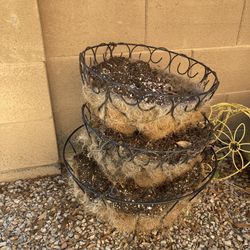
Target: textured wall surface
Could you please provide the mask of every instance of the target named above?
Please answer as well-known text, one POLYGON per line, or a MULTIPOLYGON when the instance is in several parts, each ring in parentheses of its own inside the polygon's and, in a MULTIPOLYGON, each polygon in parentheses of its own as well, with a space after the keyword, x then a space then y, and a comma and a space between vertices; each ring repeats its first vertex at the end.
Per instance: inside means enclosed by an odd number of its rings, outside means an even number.
POLYGON ((50 174, 56 174, 60 172, 57 166, 58 158, 57 145, 49 92, 46 69, 42 34, 37 2, 34 0, 22 0, 18 1, 12 0, 0 0, 0 39, 1 43, 0 50, 0 181, 5 181, 28 177, 33 177, 50 174))
POLYGON ((52 99, 52 104, 56 127, 58 141, 60 148, 68 133, 81 123, 80 111, 81 103, 80 90, 81 82, 78 67, 78 53, 87 46, 110 41, 121 41, 147 43, 151 45, 162 46, 190 55, 206 64, 216 71, 221 82, 218 92, 214 98, 213 103, 223 101, 240 102, 250 106, 249 92, 250 88, 249 64, 250 60, 250 0, 229 0, 225 1, 217 0, 192 0, 188 1, 182 0, 137 0, 125 1, 105 0, 92 1, 88 0, 39 0, 39 5, 46 55, 46 62, 52 99))
POLYGON ((37 4, 35 0, 0 0, 0 43, 1 43, 0 50, 0 63, 14 63, 29 62, 44 61, 44 52, 42 38, 41 27, 39 17, 38 8, 37 4))
POLYGON ((130 0, 132 1, 122 0, 119 1, 115 0, 58 0, 41 0, 39 2, 46 51, 46 55, 49 57, 60 56, 67 56, 78 55, 81 50, 88 45, 103 42, 118 41, 142 42, 144 38, 145 26, 145 4, 144 0, 130 0))
POLYGON ((42 165, 47 165, 57 161, 57 153, 53 119, 55 123, 57 140, 60 152, 67 135, 77 126, 81 124, 81 83, 78 62, 78 55, 86 46, 97 44, 101 42, 117 41, 145 43, 151 45, 162 46, 179 51, 202 61, 217 72, 221 85, 212 103, 223 101, 238 102, 250 106, 250 68, 250 0, 192 0, 188 1, 182 0, 98 0, 94 1, 90 0, 0 0, 0 24, 1 40, 0 53, 0 108, 1 112, 0 123, 1 149, 3 142, 8 151, 0 149, 0 157, 5 159, 0 167, 0 171, 4 171, 42 165), (18 145, 25 136, 28 136, 25 153, 10 141, 14 140, 18 145), (27 156, 32 147, 37 150, 37 158, 27 156), (11 154, 15 156, 16 160, 11 159, 11 154), (42 130, 37 130, 36 125, 42 130), (12 131, 13 126, 17 128, 12 131))
POLYGON ((229 0, 225 1, 203 0, 199 1, 195 0, 191 0, 187 1, 183 0, 172 0, 168 1, 156 0, 148 0, 148 4, 147 13, 148 17, 147 28, 147 42, 150 43, 173 48, 190 48, 226 46, 235 45, 237 38, 244 0, 229 0))

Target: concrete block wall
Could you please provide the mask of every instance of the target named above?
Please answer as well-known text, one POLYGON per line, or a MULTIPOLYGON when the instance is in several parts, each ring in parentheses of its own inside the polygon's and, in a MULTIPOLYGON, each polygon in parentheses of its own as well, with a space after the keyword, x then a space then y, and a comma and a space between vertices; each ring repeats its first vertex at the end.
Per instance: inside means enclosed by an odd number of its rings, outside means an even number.
POLYGON ((136 42, 165 47, 182 52, 202 61, 215 70, 218 74, 221 84, 217 94, 214 98, 213 103, 225 101, 240 102, 246 105, 250 105, 250 100, 248 96, 250 92, 250 78, 249 74, 250 52, 250 0, 229 0, 225 1, 217 0, 133 0, 129 1, 103 0, 92 1, 88 0, 39 0, 39 4, 46 56, 46 62, 52 99, 52 104, 56 127, 58 143, 60 150, 70 131, 81 124, 81 114, 80 110, 82 101, 80 93, 81 83, 78 66, 78 55, 86 46, 97 44, 101 42, 117 41, 136 42))
POLYGON ((34 177, 50 174, 56 174, 60 173, 59 169, 57 165, 58 157, 56 138, 49 93, 46 69, 42 34, 37 2, 34 0, 13 1, 9 0, 4 1, 0 0, 0 40, 1 44, 0 49, 0 181, 8 181, 21 178, 34 177))
MULTIPOLYGON (((250 96, 250 74, 249 76, 250 68, 250 45, 239 45, 237 46, 227 47, 195 49, 193 51, 193 57, 206 63, 216 70, 218 76, 221 83, 219 88, 217 92, 220 96, 224 96, 225 101, 232 102, 238 102, 250 107, 250 99, 245 98, 240 100, 239 96, 250 96)), ((249 28, 250 31, 250 25, 249 28)))
MULTIPOLYGON (((249 72, 250 54, 250 0, 188 0, 119 0, 36 0, 4 1, 0 0, 1 12, 0 21, 4 22, 4 26, 0 25, 2 45, 0 49, 0 63, 5 69, 1 76, 1 82, 19 82, 12 85, 0 92, 5 101, 0 101, 4 116, 0 118, 0 129, 2 124, 6 125, 19 121, 31 124, 31 120, 49 122, 51 128, 44 140, 52 134, 54 118, 56 129, 57 141, 60 153, 67 135, 76 127, 81 124, 81 83, 78 62, 78 55, 86 46, 97 44, 101 42, 117 41, 145 43, 150 45, 161 46, 184 53, 204 62, 218 73, 221 84, 213 102, 227 101, 238 102, 250 106, 250 76, 249 72), (26 91, 22 86, 31 86, 26 91), (14 101, 6 103, 6 98, 14 101), (22 70, 24 66, 28 70, 22 70), (19 73, 25 71, 25 75, 19 73), (13 92, 18 93, 12 96, 13 92)), ((52 135, 50 156, 44 148, 45 153, 41 153, 40 157, 45 156, 48 162, 56 161, 56 153, 55 140, 52 135)), ((9 134, 3 130, 2 134, 9 134)), ((45 163, 40 159, 36 161, 45 163)))
POLYGON ((115 0, 98 0, 94 1, 88 0, 38 0, 40 13, 45 46, 47 70, 50 87, 53 112, 56 127, 59 150, 61 153, 63 144, 69 133, 77 126, 81 125, 81 107, 82 103, 81 96, 81 83, 78 58, 79 52, 83 50, 86 46, 97 44, 102 42, 121 41, 140 43, 144 42, 145 36, 145 0, 130 0, 132 1, 123 0, 119 1, 115 0))

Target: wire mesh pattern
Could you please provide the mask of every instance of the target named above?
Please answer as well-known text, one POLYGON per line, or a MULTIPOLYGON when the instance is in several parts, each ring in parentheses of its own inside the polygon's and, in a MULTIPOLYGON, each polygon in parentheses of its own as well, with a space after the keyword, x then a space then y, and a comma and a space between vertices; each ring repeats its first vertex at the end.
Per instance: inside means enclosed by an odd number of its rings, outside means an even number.
POLYGON ((244 114, 247 119, 250 120, 250 108, 244 106, 240 104, 232 103, 220 103, 212 106, 209 118, 213 123, 215 127, 214 138, 215 136, 215 145, 219 148, 215 151, 218 157, 219 167, 225 160, 229 159, 233 162, 233 167, 230 172, 224 176, 220 176, 220 170, 218 179, 223 180, 227 179, 241 172, 245 169, 250 166, 250 161, 244 158, 243 156, 248 154, 250 157, 250 145, 249 138, 247 138, 247 130, 249 134, 249 129, 244 122, 237 123, 237 121, 233 121, 233 123, 236 127, 232 125, 232 121, 237 115, 244 114))
MULTIPOLYGON (((179 147, 175 147, 169 150, 151 149, 146 148, 145 145, 141 146, 135 146, 127 143, 120 138, 116 138, 111 136, 107 136, 100 128, 96 127, 92 124, 92 115, 88 104, 84 104, 82 107, 82 115, 84 124, 84 128, 87 132, 89 137, 91 141, 97 141, 98 145, 98 151, 102 151, 104 157, 108 155, 111 156, 115 154, 119 159, 117 163, 121 168, 124 161, 131 161, 134 165, 139 164, 143 167, 147 167, 150 163, 154 163, 155 168, 162 168, 164 163, 175 164, 179 164, 187 162, 190 159, 200 154, 209 143, 211 139, 213 131, 213 126, 206 117, 203 113, 204 120, 201 122, 202 126, 200 133, 202 136, 197 136, 190 147, 185 148, 179 147), (144 159, 143 164, 141 160, 138 164, 137 162, 138 157, 140 159, 144 159)), ((194 136, 190 134, 190 140, 192 140, 191 136, 194 136)), ((101 125, 105 128, 104 124, 101 125)))
POLYGON ((149 105, 147 102, 148 99, 155 100, 163 100, 167 107, 164 114, 171 114, 173 117, 175 109, 181 106, 184 111, 188 112, 196 110, 207 101, 211 99, 218 87, 219 83, 215 72, 202 63, 185 55, 160 47, 159 48, 142 44, 122 43, 101 43, 101 44, 87 48, 79 55, 80 65, 80 71, 82 79, 84 85, 88 86, 95 94, 105 94, 105 101, 100 105, 99 109, 101 109, 110 103, 114 106, 115 105, 113 100, 114 96, 112 91, 116 88, 122 89, 126 88, 132 96, 136 96, 136 98, 129 98, 121 93, 117 94, 125 104, 136 107, 143 111, 153 110, 157 105, 155 101, 149 105), (162 93, 150 91, 142 94, 140 89, 133 88, 120 82, 116 82, 110 79, 107 75, 96 72, 92 67, 115 56, 125 57, 134 60, 141 60, 147 62, 154 68, 158 68, 167 73, 172 74, 189 79, 201 89, 201 91, 197 93, 186 95, 181 95, 177 94, 173 95, 169 93, 162 93), (92 83, 97 80, 100 82, 99 86, 92 83))
MULTIPOLYGON (((69 174, 77 184, 84 193, 88 194, 90 198, 94 200, 97 199, 102 200, 108 204, 112 204, 116 207, 123 207, 123 210, 129 210, 133 207, 133 211, 139 211, 147 209, 152 211, 152 207, 158 206, 169 205, 168 213, 182 200, 187 198, 189 202, 200 193, 207 185, 212 179, 216 171, 217 167, 217 163, 216 156, 212 147, 206 148, 202 153, 203 158, 200 164, 204 164, 209 167, 207 173, 203 176, 201 181, 190 191, 181 193, 175 196, 161 197, 152 200, 148 199, 144 200, 130 200, 121 196, 117 195, 119 190, 111 183, 107 186, 106 190, 101 191, 94 187, 91 178, 87 181, 83 181, 76 175, 73 167, 74 161, 79 155, 83 153, 82 145, 78 139, 80 133, 83 128, 84 130, 84 124, 73 131, 68 138, 64 146, 63 153, 63 157, 65 166, 69 174), (214 161, 211 160, 211 155, 214 155, 214 161), (72 155, 76 157, 72 159, 72 155)), ((90 160, 92 164, 96 164, 94 160, 90 160)), ((148 189, 144 189, 146 193, 148 189)), ((88 161, 85 166, 88 165, 88 161)), ((165 191, 168 192, 167 188, 165 191)), ((96 165, 97 169, 99 167, 96 165)))

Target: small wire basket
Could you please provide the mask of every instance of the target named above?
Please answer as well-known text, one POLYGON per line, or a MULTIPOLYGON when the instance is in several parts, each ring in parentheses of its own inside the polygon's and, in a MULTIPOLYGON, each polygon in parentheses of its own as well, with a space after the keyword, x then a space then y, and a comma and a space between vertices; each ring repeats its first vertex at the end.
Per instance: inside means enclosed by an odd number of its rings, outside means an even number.
POLYGON ((104 202, 104 204, 113 206, 115 208, 122 211, 136 213, 152 213, 155 211, 162 211, 162 208, 167 206, 169 213, 180 201, 185 200, 192 201, 208 184, 212 180, 217 168, 217 162, 215 152, 211 146, 205 148, 201 154, 202 158, 201 162, 193 169, 195 177, 196 175, 199 180, 195 180, 190 177, 187 177, 190 173, 182 177, 185 179, 189 178, 190 183, 185 187, 180 185, 181 178, 169 184, 158 187, 151 188, 142 188, 133 186, 129 181, 125 186, 117 185, 109 181, 108 177, 105 177, 96 162, 83 151, 82 145, 79 141, 79 136, 84 128, 84 124, 73 131, 68 138, 64 146, 63 153, 64 164, 69 174, 77 185, 93 202, 96 200, 104 202), (132 193, 136 194, 135 189, 143 191, 141 197, 138 199, 129 199, 127 193, 130 188, 132 189, 132 193), (93 171, 92 175, 85 174, 81 175, 85 167, 87 168, 86 173, 93 171), (176 195, 171 194, 170 189, 176 190, 176 195), (79 156, 83 157, 81 165, 79 162, 79 156), (103 186, 98 185, 101 181, 105 183, 103 186), (152 198, 152 189, 156 196, 152 198), (96 173, 100 176, 95 177, 96 173))
POLYGON ((200 160, 200 154, 209 143, 212 135, 213 127, 204 114, 204 119, 189 131, 185 130, 179 135, 174 135, 172 141, 168 138, 164 138, 155 142, 147 142, 143 136, 139 134, 135 134, 134 139, 128 143, 131 138, 113 132, 107 136, 106 131, 110 131, 105 125, 98 120, 98 125, 94 122, 97 118, 90 112, 89 105, 85 104, 82 109, 84 128, 80 137, 80 141, 86 146, 90 154, 97 162, 100 166, 102 170, 111 181, 123 183, 126 179, 131 178, 139 185, 144 187, 158 185, 167 180, 172 180, 177 177, 192 169, 193 165, 200 160), (189 143, 188 147, 182 147, 175 143, 176 138, 186 139, 189 141, 180 141, 180 143, 189 143), (170 142, 172 146, 165 150, 162 147, 170 142), (149 147, 145 146, 149 143, 153 144, 149 147))
MULTIPOLYGON (((83 84, 86 84, 91 87, 94 92, 98 94, 103 91, 106 93, 107 101, 111 99, 111 93, 112 87, 124 87, 124 83, 115 82, 110 79, 104 74, 99 74, 94 71, 92 67, 114 56, 126 57, 135 60, 142 60, 169 73, 174 74, 191 79, 194 83, 198 83, 201 86, 202 92, 192 95, 192 94, 184 96, 164 94, 166 99, 173 104, 171 111, 173 114, 173 110, 180 102, 187 103, 191 102, 191 100, 195 100, 197 104, 190 107, 186 106, 186 111, 190 111, 192 109, 196 109, 200 105, 211 98, 218 87, 219 83, 216 73, 204 64, 183 54, 168 50, 168 49, 160 47, 159 48, 141 44, 119 43, 103 43, 91 47, 87 47, 84 51, 80 53, 80 70, 83 82, 83 84), (92 85, 93 79, 96 76, 102 83, 99 88, 92 85), (145 51, 146 56, 143 56, 145 51)), ((130 89, 131 93, 138 97, 136 101, 128 102, 125 96, 120 95, 126 104, 131 105, 137 105, 139 109, 145 110, 141 108, 140 103, 150 96, 155 99, 159 98, 159 93, 150 91, 143 96, 139 89, 134 88, 130 89)))
MULTIPOLYGON (((218 87, 219 82, 215 72, 202 63, 185 55, 161 47, 159 48, 141 44, 119 43, 103 43, 98 45, 86 48, 79 56, 80 64, 80 71, 83 83, 83 92, 86 102, 91 103, 93 111, 101 119, 107 123, 107 126, 126 134, 132 134, 135 130, 144 131, 147 136, 151 139, 158 139, 175 130, 182 129, 187 123, 191 123, 195 116, 195 112, 209 100, 211 99, 218 87), (142 90, 139 86, 142 80, 139 76, 134 86, 131 85, 126 82, 114 80, 112 76, 105 73, 107 69, 100 71, 97 70, 98 65, 106 62, 108 63, 110 59, 121 60, 122 57, 128 59, 132 62, 146 63, 153 69, 157 70, 166 77, 173 87, 179 85, 187 88, 184 92, 177 93, 147 88, 142 90), (169 131, 165 129, 162 135, 163 128, 170 126, 169 131)), ((169 84, 164 82, 162 86, 163 88, 169 84)))

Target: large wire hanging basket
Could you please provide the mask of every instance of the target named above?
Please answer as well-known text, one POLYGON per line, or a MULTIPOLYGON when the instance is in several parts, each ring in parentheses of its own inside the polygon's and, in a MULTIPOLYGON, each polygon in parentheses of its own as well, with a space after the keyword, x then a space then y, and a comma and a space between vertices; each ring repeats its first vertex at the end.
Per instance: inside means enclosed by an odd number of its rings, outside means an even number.
MULTIPOLYGON (((197 115, 196 111, 204 105, 207 101, 211 99, 218 87, 219 83, 216 73, 204 64, 185 55, 160 47, 149 46, 141 44, 119 43, 103 43, 98 45, 86 48, 80 55, 80 70, 83 82, 83 93, 86 101, 92 104, 93 111, 101 119, 106 121, 108 127, 127 134, 131 134, 137 130, 141 131, 147 135, 150 139, 158 139, 175 130, 181 129, 194 120, 200 119, 197 115), (129 79, 116 79, 110 74, 111 66, 109 66, 112 60, 117 64, 121 61, 127 60, 142 67, 148 67, 148 69, 158 76, 152 80, 142 76, 128 84, 129 79), (148 82, 156 82, 159 74, 159 81, 164 81, 163 88, 171 85, 171 89, 179 88, 177 86, 186 86, 180 91, 163 91, 161 89, 143 88, 137 84, 142 82, 148 86, 148 82), (169 132, 166 128, 162 135, 163 127, 169 127, 169 132)), ((131 66, 126 64, 123 68, 131 66)))
POLYGON ((210 141, 213 129, 212 125, 204 116, 203 120, 196 124, 196 126, 188 129, 181 132, 154 142, 147 141, 142 135, 136 134, 132 137, 127 137, 119 133, 114 132, 105 126, 98 118, 94 117, 90 110, 89 105, 85 104, 82 109, 83 115, 84 128, 80 136, 80 140, 86 147, 91 155, 99 165, 106 176, 113 182, 118 182, 122 183, 129 178, 140 186, 156 186, 167 180, 170 181, 192 169, 195 164, 201 160, 200 154, 206 147, 210 141), (177 145, 183 143, 189 143, 186 147, 177 145), (165 144, 168 147, 164 148, 165 144))
MULTIPOLYGON (((131 182, 126 183, 125 186, 117 185, 109 181, 110 180, 101 173, 98 178, 100 171, 99 167, 97 164, 92 158, 87 156, 87 152, 79 141, 79 137, 82 132, 84 124, 73 131, 68 138, 63 149, 63 158, 65 166, 69 174, 77 185, 92 201, 97 200, 102 200, 106 204, 111 205, 123 211, 130 212, 153 212, 153 208, 160 208, 166 206, 173 208, 176 205, 182 200, 186 199, 190 201, 200 193, 208 184, 212 180, 217 168, 217 162, 215 153, 211 146, 205 148, 201 154, 202 156, 202 161, 189 173, 171 183, 167 182, 167 184, 152 188, 145 188, 135 187, 139 190, 143 190, 142 195, 136 199, 129 199, 127 196, 127 190, 131 184, 131 182), (189 179, 189 183, 185 185, 179 185, 182 180, 189 179), (156 195, 156 196, 152 198, 152 189, 156 195), (192 172, 197 179, 194 179, 190 173, 192 172), (173 194, 172 190, 175 190, 176 195, 173 194), (215 160, 211 160, 213 155, 215 160), (105 184, 100 185, 100 181, 105 184), (86 172, 83 171, 86 167, 86 172), (86 174, 91 172, 91 174, 86 174)), ((136 194, 134 185, 131 185, 132 193, 136 194)))

